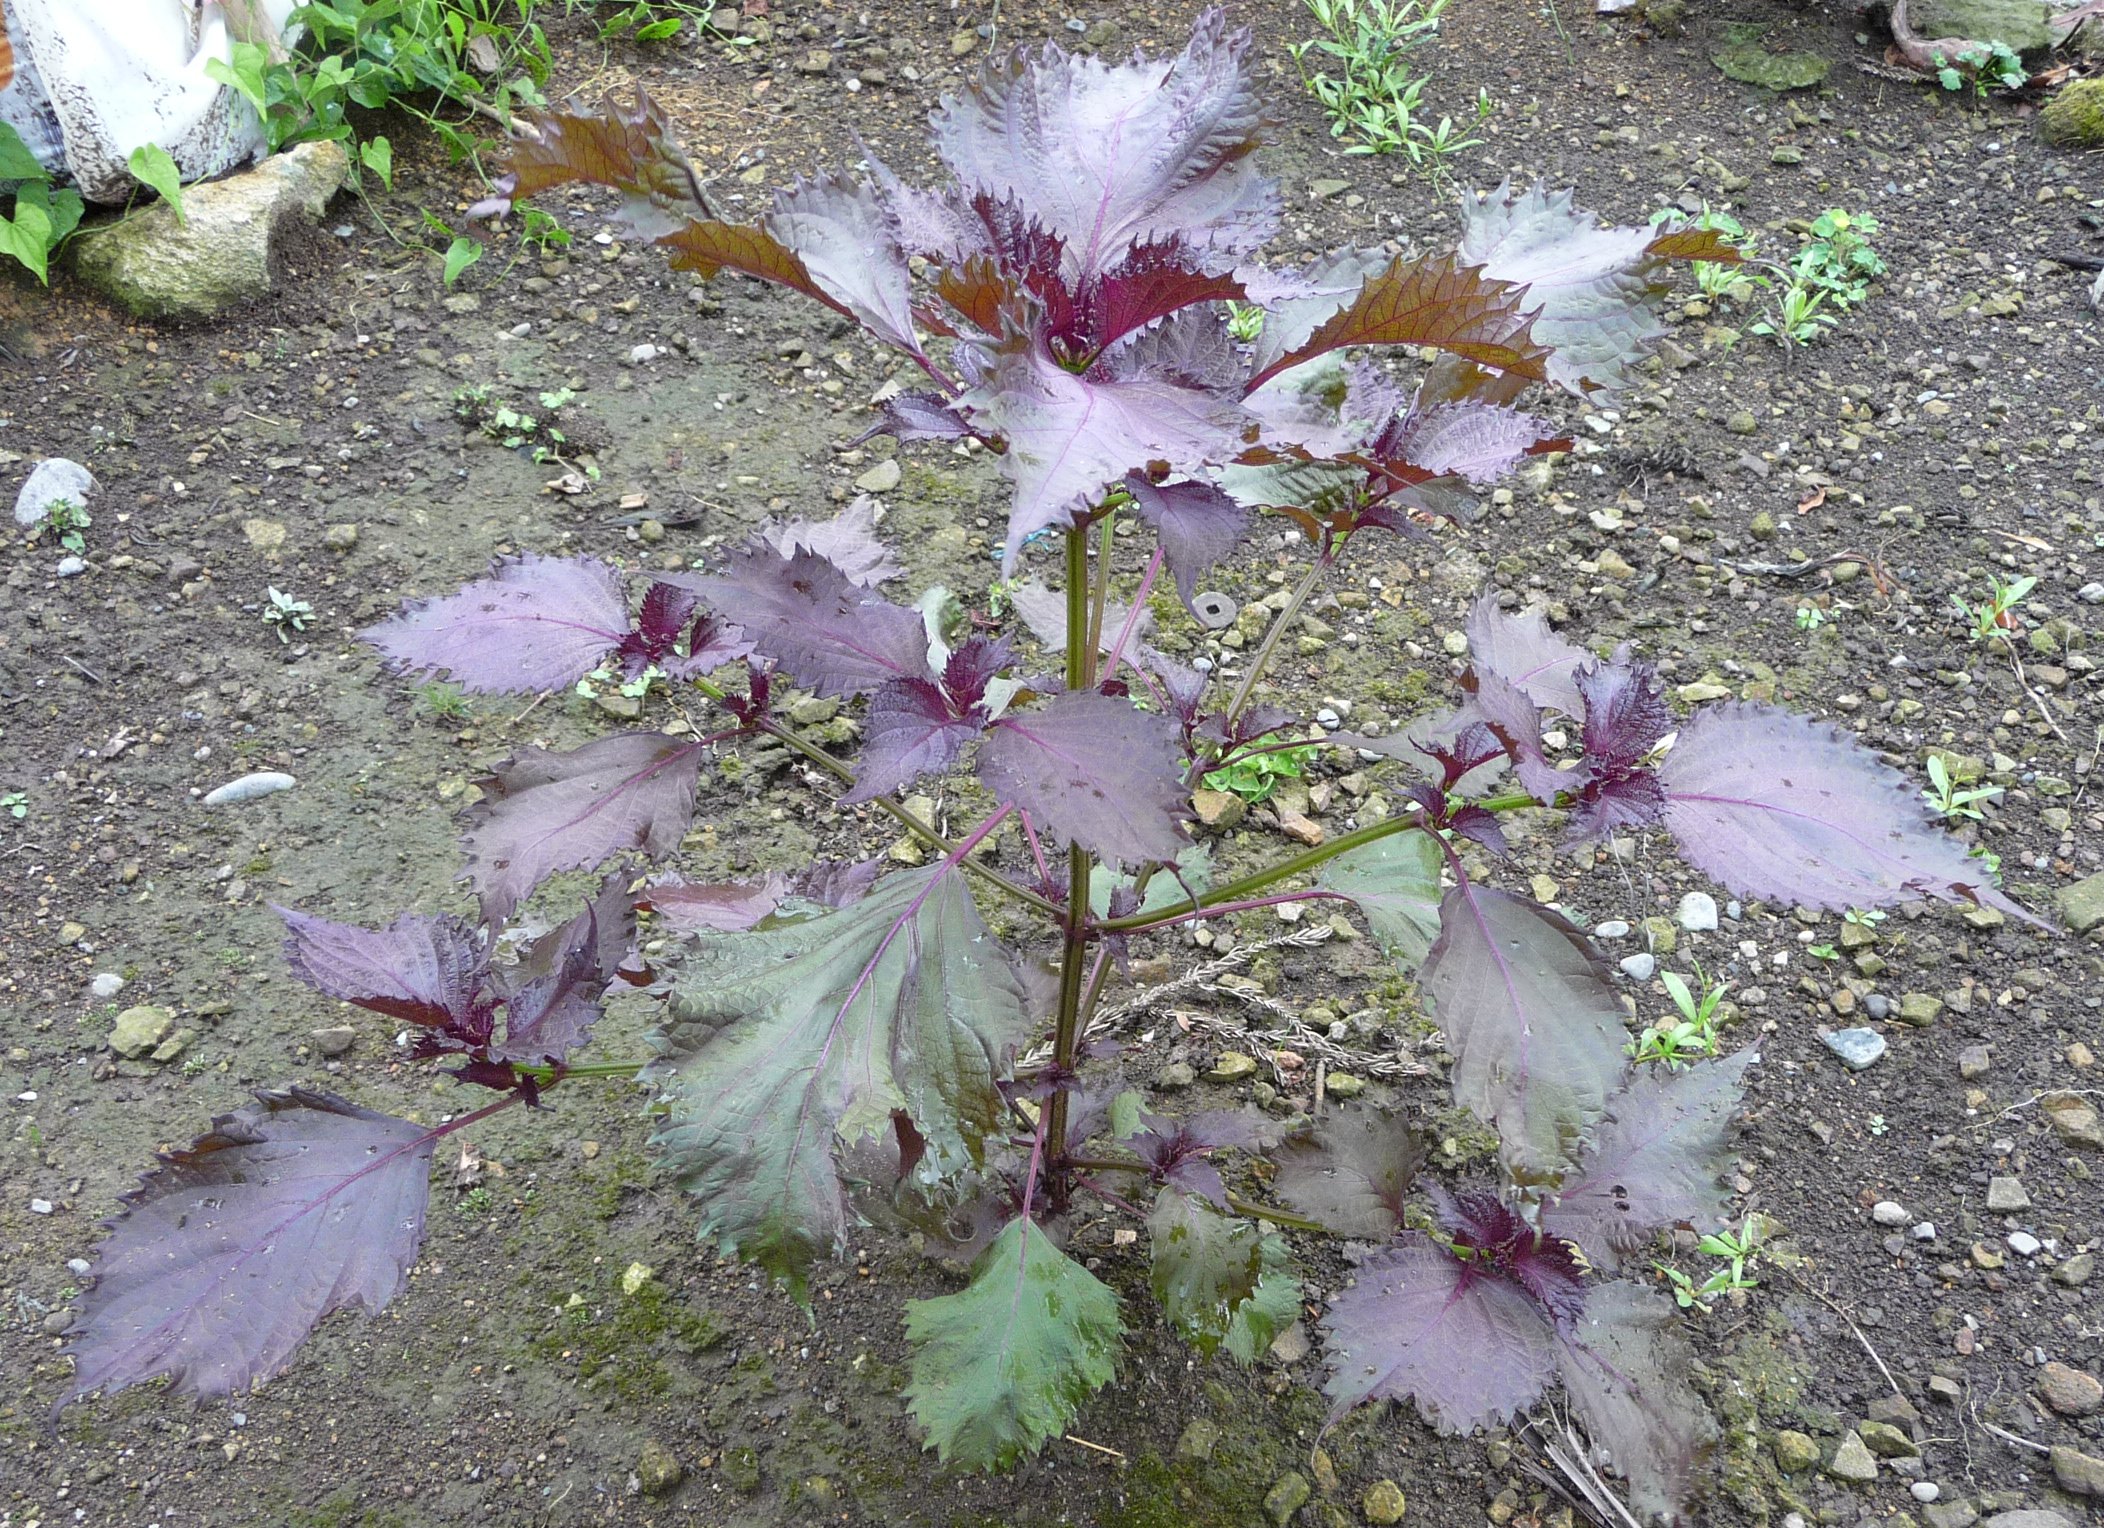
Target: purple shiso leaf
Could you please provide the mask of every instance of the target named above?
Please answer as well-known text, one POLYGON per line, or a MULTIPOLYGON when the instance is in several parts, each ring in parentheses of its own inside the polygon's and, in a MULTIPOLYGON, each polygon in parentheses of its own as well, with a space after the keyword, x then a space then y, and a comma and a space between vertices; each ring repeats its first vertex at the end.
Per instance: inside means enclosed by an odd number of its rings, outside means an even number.
POLYGON ((497 972, 497 983, 506 1000, 506 1038, 490 1052, 497 1059, 518 1062, 562 1062, 581 1044, 603 1012, 604 995, 636 939, 635 902, 626 894, 626 876, 610 877, 584 911, 536 940, 517 965, 497 972))
POLYGON ((1392 265, 1392 257, 1380 251, 1345 247, 1317 257, 1299 270, 1244 269, 1238 272, 1251 301, 1265 307, 1265 322, 1251 350, 1251 374, 1275 372, 1277 362, 1304 344, 1325 323, 1359 295, 1366 283, 1392 265))
POLYGON ((1309 1132, 1290 1138, 1274 1156, 1277 1166, 1274 1190, 1292 1207, 1318 1221, 1338 1235, 1384 1242, 1400 1225, 1403 1201, 1423 1161, 1423 1142, 1400 1118, 1373 1108, 1346 1108, 1331 1113, 1309 1132))
POLYGON ((1550 353, 1530 332, 1532 316, 1522 289, 1451 253, 1414 260, 1397 259, 1366 281, 1354 298, 1291 350, 1257 369, 1249 382, 1251 389, 1286 369, 1342 348, 1372 344, 1426 346, 1442 349, 1497 370, 1539 379, 1545 377, 1550 353))
POLYGON ((529 554, 495 563, 490 577, 467 584, 451 596, 406 605, 401 613, 366 629, 360 637, 380 651, 397 672, 447 672, 455 684, 472 691, 522 691, 564 688, 592 670, 631 631, 627 603, 619 573, 595 558, 554 559, 529 554))
POLYGON ((773 872, 758 882, 695 883, 674 875, 653 879, 640 894, 637 905, 655 912, 671 930, 683 934, 702 932, 736 932, 751 928, 774 913, 790 890, 788 877, 773 872))
POLYGON ((870 859, 857 862, 819 860, 806 867, 791 880, 794 895, 821 906, 837 910, 857 903, 872 890, 883 867, 880 860, 870 859))
POLYGON ((1524 306, 1534 312, 1533 338, 1548 348, 1547 376, 1555 385, 1571 390, 1620 387, 1665 328, 1653 310, 1653 300, 1666 289, 1660 273, 1669 258, 1734 262, 1739 258, 1717 234, 1598 226, 1590 214, 1574 208, 1570 192, 1548 194, 1539 185, 1515 194, 1507 183, 1488 195, 1464 198, 1465 225, 1457 256, 1463 264, 1484 267, 1490 276, 1525 287, 1524 306))
POLYGON ((1910 784, 1848 737, 1828 726, 1775 708, 1730 702, 1700 710, 1684 725, 1657 774, 1666 794, 1665 823, 1686 860, 1738 895, 1833 909, 1882 906, 1922 897, 1984 904, 2041 927, 2052 927, 1997 890, 1985 865, 1966 854, 1963 843, 1936 828, 1910 784))
POLYGON ((1561 915, 1528 900, 1466 881, 1448 890, 1441 904, 1439 936, 1423 966, 1421 984, 1455 1058, 1452 1084, 1456 1101, 1499 1130, 1508 1169, 1522 1182, 1552 1181, 1571 1162, 1582 1135, 1598 1121, 1623 1070, 1624 1014, 1606 963, 1583 933, 1561 915))
POLYGON ((974 635, 953 651, 945 662, 941 687, 959 713, 969 712, 984 701, 988 684, 1015 659, 1012 644, 1006 637, 994 640, 974 635))
POLYGON ((1466 1255, 1478 1275, 1508 1279, 1519 1286, 1559 1327, 1569 1324, 1584 1306, 1583 1266, 1567 1244, 1537 1231, 1497 1194, 1478 1190, 1451 1194, 1436 1185, 1429 1189, 1440 1226, 1453 1238, 1457 1255, 1466 1255))
POLYGON ((727 663, 749 657, 753 645, 739 633, 712 613, 704 611, 696 615, 687 639, 687 651, 684 655, 675 651, 656 660, 659 667, 673 679, 682 679, 706 674, 727 663))
POLYGON ((892 214, 876 188, 829 172, 812 179, 801 179, 776 196, 773 211, 762 220, 769 234, 794 254, 831 305, 844 309, 882 342, 914 355, 921 352, 913 327, 910 272, 896 238, 892 214))
POLYGON ((484 796, 463 815, 464 874, 480 895, 485 921, 499 924, 547 876, 561 870, 593 868, 623 849, 638 849, 656 859, 675 850, 692 817, 697 778, 704 749, 691 741, 651 732, 630 732, 611 735, 562 754, 530 746, 477 782, 484 796))
POLYGON ((1636 766, 1672 729, 1672 721, 1653 664, 1609 664, 1593 662, 1578 671, 1577 682, 1584 704, 1583 743, 1584 767, 1595 776, 1613 776, 1636 766))
POLYGON ((1211 393, 1142 374, 1104 377, 1101 365, 1084 376, 1067 371, 1042 349, 1022 343, 1004 347, 981 384, 957 400, 977 431, 1006 441, 1003 470, 1015 484, 1003 568, 1011 573, 1022 542, 1040 529, 1069 526, 1073 512, 1126 474, 1162 461, 1171 470, 1188 472, 1238 452, 1246 416, 1237 403, 1211 393))
POLYGON ((1678 1312, 1664 1296, 1625 1279, 1592 1285, 1581 1317, 1556 1333, 1557 1367, 1566 1390, 1594 1444, 1607 1450, 1615 1469, 1627 1477, 1631 1506, 1642 1521, 1689 1522, 1686 1513, 1698 1489, 1698 1469, 1717 1433, 1709 1410, 1688 1381, 1693 1361, 1678 1312))
POLYGON ((687 589, 665 582, 654 582, 647 591, 631 631, 622 640, 616 653, 624 679, 636 679, 653 666, 663 669, 683 662, 676 652, 677 644, 697 606, 697 597, 687 589))
POLYGON ((821 696, 851 696, 871 691, 896 678, 929 678, 926 629, 921 614, 868 593, 825 556, 802 548, 786 559, 764 546, 733 553, 727 573, 695 579, 691 585, 727 620, 738 626, 760 654, 821 696))
POLYGON ((871 697, 864 725, 865 737, 853 786, 839 798, 843 805, 853 805, 885 795, 927 775, 944 773, 959 761, 981 730, 981 720, 955 714, 941 687, 927 679, 896 679, 880 687, 871 697))
POLYGON ((1465 629, 1472 661, 1479 672, 1493 672, 1527 694, 1538 705, 1577 719, 1585 713, 1576 677, 1579 668, 1595 661, 1593 654, 1556 636, 1549 628, 1544 610, 1536 605, 1515 616, 1499 610, 1494 595, 1485 595, 1472 607, 1465 629))
POLYGON ((971 435, 971 428, 950 406, 947 400, 933 392, 917 391, 901 393, 877 405, 878 420, 864 432, 863 438, 878 434, 889 434, 902 443, 927 440, 959 440, 971 435))
POLYGON ((1648 770, 1586 781, 1577 791, 1577 798, 1570 810, 1564 843, 1566 849, 1602 841, 1616 834, 1656 824, 1662 819, 1667 799, 1657 777, 1648 770))
POLYGON ((421 1125, 364 1109, 329 1094, 297 1089, 256 1094, 258 1102, 221 1117, 192 1146, 160 1156, 161 1166, 128 1195, 101 1248, 69 1346, 75 1373, 60 1408, 94 1390, 109 1395, 146 1379, 168 1375, 176 1393, 214 1397, 251 1389, 279 1372, 321 1319, 346 1305, 378 1312, 401 1290, 422 1240, 434 1133, 421 1125))
POLYGON ((1456 833, 1476 843, 1489 852, 1502 858, 1509 857, 1510 849, 1496 814, 1480 806, 1466 805, 1452 812, 1447 825, 1456 833))
POLYGON ((1182 55, 1111 65, 1048 47, 1034 56, 1022 53, 992 66, 967 96, 946 98, 932 120, 936 150, 963 184, 994 199, 1014 201, 1064 245, 1064 275, 1071 286, 1115 266, 1130 247, 1176 235, 1232 264, 1235 257, 1263 245, 1277 224, 1278 194, 1250 157, 1259 143, 1263 112, 1243 66, 1250 34, 1228 31, 1219 10, 1201 16, 1182 55))
MULTIPOLYGON (((1513 409, 1472 402, 1439 405, 1413 415, 1395 443, 1394 456, 1435 477, 1457 475, 1478 487, 1486 487, 1504 477, 1522 458, 1551 451, 1568 451, 1573 443, 1539 418, 1513 409)), ((1380 455, 1390 455, 1384 442, 1380 455)))
POLYGON ((1099 351, 1144 328, 1193 305, 1241 298, 1245 294, 1241 283, 1229 274, 1209 274, 1195 267, 1199 256, 1174 238, 1162 242, 1135 246, 1117 268, 1103 277, 1097 286, 1085 290, 1088 310, 1083 328, 1091 350, 1099 351))
POLYGON ((875 532, 878 505, 874 497, 859 494, 842 512, 828 521, 815 522, 799 519, 762 528, 761 538, 787 560, 800 552, 808 552, 831 563, 849 582, 868 590, 899 575, 905 570, 875 532))
POLYGON ((805 1266, 840 1246, 853 1221, 836 1170, 835 1150, 870 1135, 894 1132, 893 1110, 903 1111, 926 1144, 922 1173, 930 1179, 955 1175, 974 1165, 1004 1116, 995 1076, 1028 1027, 1012 962, 976 915, 965 876, 948 865, 886 878, 854 905, 821 917, 738 934, 700 935, 671 1001, 664 1060, 651 1073, 671 1099, 671 1111, 655 1139, 673 1176, 699 1200, 704 1235, 800 1287, 805 1266))
POLYGON ((486 949, 468 924, 457 918, 405 913, 384 929, 372 930, 274 906, 287 928, 284 956, 295 977, 325 996, 427 1028, 472 1027, 479 1013, 489 963, 486 949))
POLYGON ((1471 669, 1460 681, 1472 698, 1456 719, 1486 726, 1503 744, 1523 785, 1544 805, 1553 803, 1559 791, 1581 785, 1583 776, 1558 769, 1547 761, 1537 706, 1526 693, 1493 672, 1471 669))
POLYGON ((1223 317, 1210 309, 1186 309, 1173 314, 1165 320, 1116 343, 1107 350, 1102 361, 1117 375, 1147 376, 1209 392, 1239 392, 1246 372, 1223 317))
POLYGON ((1139 1115, 1143 1129, 1124 1140, 1148 1167, 1151 1179, 1205 1199, 1224 1211, 1227 1207, 1226 1190, 1217 1167, 1210 1159, 1211 1152, 1227 1148, 1255 1149, 1265 1138, 1265 1121, 1234 1111, 1208 1111, 1181 1121, 1144 1111, 1139 1115))
POLYGON ((1064 692, 1033 711, 1009 713, 989 729, 977 759, 980 778, 997 800, 1027 810, 1043 831, 1109 859, 1129 863, 1174 859, 1188 842, 1179 823, 1187 807, 1182 788, 1177 724, 1162 715, 1140 711, 1127 700, 1094 692, 1064 692))
POLYGON ((1609 1101, 1607 1114, 1557 1193, 1544 1201, 1539 1218, 1543 1231, 1578 1243, 1594 1267, 1611 1273, 1659 1227, 1682 1223, 1706 1231, 1724 1208, 1725 1195, 1718 1182, 1728 1126, 1738 1107, 1746 1068, 1759 1057, 1751 1046, 1732 1057, 1674 1072, 1642 1070, 1609 1101))
POLYGON ((1535 1403, 1555 1371, 1557 1346, 1553 1325, 1535 1301, 1512 1281, 1481 1274, 1420 1232, 1408 1232, 1360 1264, 1354 1284, 1334 1297, 1323 1320, 1332 1424, 1363 1400, 1409 1399, 1438 1431, 1452 1435, 1506 1420, 1535 1403))
POLYGON ((1196 594, 1198 579, 1237 548, 1253 517, 1249 511, 1212 484, 1193 480, 1157 485, 1140 473, 1128 474, 1124 486, 1133 499, 1135 512, 1157 532, 1168 565, 1187 608, 1196 594))

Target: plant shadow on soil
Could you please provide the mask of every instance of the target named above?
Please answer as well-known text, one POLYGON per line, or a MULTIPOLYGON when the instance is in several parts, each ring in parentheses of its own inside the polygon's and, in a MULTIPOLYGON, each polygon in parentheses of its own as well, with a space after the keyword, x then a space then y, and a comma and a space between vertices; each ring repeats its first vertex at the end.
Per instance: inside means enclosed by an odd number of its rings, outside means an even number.
MULTIPOLYGON (((0 643, 7 779, 31 811, 0 834, 6 864, 0 1352, 0 1521, 417 1525, 467 1522, 1255 1524, 1289 1472, 1313 1488, 1297 1522, 1358 1522, 1369 1483, 1400 1481, 1415 1524, 1562 1521, 1512 1439, 1442 1440, 1411 1414, 1369 1409, 1321 1438, 1320 1356, 1289 1346, 1252 1371, 1197 1359, 1148 1316, 1143 1254, 1085 1220, 1074 1236, 1137 1323, 1117 1380, 1042 1457, 996 1479, 943 1474, 903 1417, 901 1301, 955 1288, 957 1275, 872 1232, 815 1283, 813 1315, 692 1243, 691 1217, 649 1169, 641 1094, 567 1087, 471 1137, 501 1172, 458 1187, 441 1161, 427 1249, 408 1291, 378 1319, 333 1318, 283 1377, 241 1402, 190 1407, 147 1388, 43 1420, 68 1377, 57 1339, 78 1258, 134 1173, 255 1087, 301 1078, 425 1119, 456 1106, 363 1018, 348 1054, 323 1058, 308 1033, 345 1018, 285 977, 270 900, 357 921, 457 903, 451 821, 479 768, 530 741, 568 747, 607 723, 582 699, 484 700, 442 715, 346 638, 406 595, 443 593, 510 548, 689 562, 774 513, 822 513, 875 458, 844 453, 883 374, 824 315, 737 284, 696 288, 647 250, 592 244, 602 203, 575 201, 567 257, 486 258, 453 294, 346 202, 282 299, 204 330, 131 327, 76 292, 0 291, 7 452, 75 456, 103 479, 87 576, 57 581, 49 546, 14 552, 0 643), (572 385, 604 478, 575 498, 543 489, 558 473, 459 424, 453 394, 482 383, 520 398, 572 385), (167 1065, 113 1059, 103 1042, 118 1008, 164 1004, 191 1038, 167 1065), (295 791, 209 814, 192 794, 260 767, 295 773, 295 791), (316 627, 282 646, 257 614, 271 584, 314 604, 316 627), (631 1480, 647 1439, 669 1445, 686 1479, 661 1499, 631 1480), (656 525, 619 525, 626 493, 647 494, 656 525), (87 995, 102 972, 127 980, 114 1002, 87 995)), ((1485 84, 1502 105, 1470 173, 1538 175, 1624 223, 1681 194, 1729 202, 1776 247, 1824 205, 1875 206, 1893 277, 1826 342, 1795 355, 1720 336, 1731 312, 1684 314, 1664 366, 1578 431, 1586 449, 1439 545, 1363 552, 1277 685, 1396 723, 1443 699, 1441 640, 1483 586, 1546 598, 1581 641, 1633 640, 1682 684, 1834 715, 1910 766, 1931 745, 2008 772, 1983 837, 2034 906, 2097 865, 2103 834, 2084 761, 2095 705, 2075 589, 2096 576, 2099 329, 2045 253, 2081 239, 2079 167, 2038 149, 2020 122, 1837 69, 1821 93, 1778 99, 1716 75, 1705 42, 1589 23, 1564 46, 1546 14, 1457 5, 1430 63, 1454 111, 1485 84), (1948 620, 1947 596, 2015 567, 2065 621, 2030 671, 2068 740, 1948 620), (1865 578, 1774 581, 1721 562, 1879 557, 1906 588, 1880 598, 1865 578), (1792 617, 1808 601, 1833 618, 1808 634, 1792 617)), ((1573 865, 1543 823, 1517 842, 1518 870, 1735 980, 1734 1040, 1766 1031, 1733 1185, 1804 1261, 1696 1324, 1702 1382, 1727 1429, 1714 1524, 1912 1511, 1901 1472, 1865 1489, 1773 1466, 1776 1430, 1802 1430, 1826 1456, 1888 1389, 1836 1302, 1920 1412, 1921 1471, 1950 1501, 2079 1509, 1980 1424, 2083 1447, 2081 1431, 2029 1404, 2031 1349, 2095 1371, 2104 1354, 2076 1267, 2104 1233, 2092 1148, 2063 1140, 2024 1099, 2074 1085, 2099 1030, 2095 947, 1944 909, 1910 910, 1833 964, 1805 952, 1842 939, 1839 920, 1755 907, 1714 934, 1677 932, 1668 915, 1694 880, 1647 848, 1632 864, 1573 865), (1942 1003, 1929 1027, 1882 1024, 1892 1052, 1871 1072, 1844 1072, 1817 1037, 1911 993, 1942 1003), (1871 1225, 1867 1207, 1891 1198, 1939 1229, 1933 1242, 1871 1225), (1984 1209, 1987 1176, 2021 1175, 2034 1209, 2009 1218, 1984 1209), (1939 1413, 1928 1380, 1957 1380, 1965 1403, 1939 1413), (2022 1228, 2050 1249, 2026 1259, 2002 1241, 2022 1228)), ((775 4, 772 43, 738 52, 613 53, 605 77, 641 77, 664 99, 705 170, 745 198, 836 158, 848 122, 906 170, 918 114, 978 58, 968 12, 850 19, 817 5, 775 4), (823 76, 787 67, 816 44, 837 59, 823 76)), ((1283 62, 1296 15, 1259 19, 1289 221, 1279 245, 1452 237, 1453 205, 1384 161, 1341 158, 1283 62)), ((711 770, 685 865, 698 876, 889 851, 891 838, 763 757, 711 770)), ((983 607, 1003 509, 985 463, 908 447, 886 525, 912 569, 983 607)), ((1436 1063, 1422 1020, 1362 942, 1267 955, 1253 973, 1285 1002, 1369 1019, 1360 1040, 1436 1063)), ((463 173, 403 150, 389 218, 479 193, 463 173)), ((1782 45, 1854 57, 1851 16, 1760 6, 1782 45)), ((1433 1075, 1398 1084, 1458 1169, 1480 1148, 1433 1075)), ((1209 1045, 1162 1022, 1117 1062, 1137 1084, 1209 1045)), ((1174 40, 1189 8, 1114 17, 1108 52, 1174 40)), ((1289 554, 1264 540, 1219 585, 1248 607, 1289 554)), ((649 1013, 631 1002, 602 1026, 598 1056, 639 1055, 649 1013)), ((1062 35, 1063 12, 1004 6, 1003 40, 1062 35)), ((1309 1247, 1310 1312, 1351 1274, 1333 1248, 1309 1247)), ((1332 824, 1371 807, 1343 764, 1325 776, 1332 824)), ((1255 818, 1221 852, 1249 856, 1276 837, 1255 818)), ((600 55, 570 38, 574 84, 592 83, 600 55)), ((1201 1084, 1176 1109, 1247 1096, 1201 1084)), ((1161 972, 1205 958, 1178 944, 1161 972)))

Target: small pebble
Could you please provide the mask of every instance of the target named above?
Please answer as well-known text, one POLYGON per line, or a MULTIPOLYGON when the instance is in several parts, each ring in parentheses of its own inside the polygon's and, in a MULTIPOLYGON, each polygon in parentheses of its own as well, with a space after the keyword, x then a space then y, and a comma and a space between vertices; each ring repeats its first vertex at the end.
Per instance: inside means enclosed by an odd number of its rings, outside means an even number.
POLYGON ((281 772, 263 771, 242 776, 219 787, 204 796, 202 804, 212 807, 243 802, 293 788, 297 782, 293 776, 281 772))
POLYGON ((1915 1240, 1925 1242, 1934 1241, 1937 1236, 1937 1229, 1933 1222, 1923 1221, 1912 1227, 1911 1234, 1915 1240))
POLYGON ((1928 1481, 1916 1481, 1910 1485, 1909 1490, 1914 1499, 1925 1504, 1935 1502, 1940 1497, 1940 1488, 1936 1483, 1928 1481))
POLYGON ((1889 1017, 1891 1010, 1891 1000, 1882 994, 1871 994, 1863 999, 1863 1006, 1867 1015, 1874 1020, 1882 1021, 1889 1017))
POLYGON ((1683 928, 1692 932, 1715 931, 1719 925, 1718 909, 1714 898, 1705 892, 1695 891, 1686 894, 1681 900, 1676 917, 1683 928))
POLYGON ((125 981, 120 974, 104 972, 95 976, 90 984, 90 992, 96 999, 108 999, 114 997, 124 989, 125 981))
POLYGON ((656 345, 646 343, 635 345, 629 353, 629 359, 632 364, 646 364, 657 359, 662 352, 656 345))
POLYGON ((2018 1231, 2009 1234, 2006 1240, 2011 1249, 2021 1256, 2031 1257, 2041 1250, 2042 1244, 2039 1239, 2027 1232, 2018 1231))
POLYGON ((77 576, 86 570, 87 565, 84 559, 77 555, 70 555, 61 559, 57 565, 56 572, 59 577, 66 578, 77 576))
POLYGON ((78 1277, 84 1277, 92 1272, 92 1264, 86 1259, 77 1257, 68 1260, 66 1265, 69 1271, 78 1277))
POLYGON ((1886 1053, 1887 1043, 1883 1036, 1868 1028, 1851 1028, 1822 1035, 1823 1042, 1852 1070, 1862 1071, 1872 1065, 1886 1053))
POLYGON ((1633 980, 1640 982, 1648 981, 1656 970, 1656 957, 1648 952, 1640 952, 1623 958, 1620 963, 1621 970, 1633 980))
POLYGON ((1608 920, 1597 925, 1594 930, 1595 937, 1606 939, 1619 939, 1629 936, 1632 926, 1624 920, 1608 920))
POLYGON ((1893 1201, 1885 1200, 1874 1205, 1871 1213, 1874 1221, 1879 1225, 1896 1227, 1907 1223, 1910 1217, 1905 1207, 1893 1201))
POLYGON ((54 1213, 54 1206, 51 1201, 40 1198, 33 1198, 29 1204, 31 1212, 40 1215, 49 1215, 54 1213))

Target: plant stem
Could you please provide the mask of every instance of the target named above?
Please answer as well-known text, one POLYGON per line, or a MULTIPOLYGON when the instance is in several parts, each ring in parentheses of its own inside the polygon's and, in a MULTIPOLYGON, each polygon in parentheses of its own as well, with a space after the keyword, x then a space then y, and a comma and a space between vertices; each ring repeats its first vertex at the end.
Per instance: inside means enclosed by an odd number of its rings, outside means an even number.
MULTIPOLYGON (((612 1077, 633 1077, 654 1063, 647 1061, 584 1064, 562 1068, 560 1074, 561 1079, 612 1077)), ((514 1071, 531 1076, 544 1083, 557 1079, 558 1069, 552 1066, 514 1063, 514 1071)))
MULTIPOLYGON (((1066 1073, 1073 1069, 1082 1027, 1082 1001, 1087 983, 1091 859, 1087 851, 1077 844, 1070 846, 1067 904, 1063 919, 1060 982, 1054 1041, 1053 1067, 1066 1073)), ((1084 691, 1094 688, 1097 650, 1089 619, 1090 596, 1087 527, 1076 527, 1066 531, 1067 652, 1065 677, 1069 691, 1084 691)), ((1053 1093, 1046 1108, 1046 1130, 1051 1141, 1054 1161, 1063 1163, 1067 1144, 1069 1094, 1063 1087, 1053 1093)))
POLYGON ((1284 633, 1320 580, 1333 564, 1335 554, 1326 551, 1313 561, 1266 633, 1250 662, 1224 714, 1229 727, 1246 707, 1257 683, 1284 633))
POLYGON ((1229 1208, 1245 1215, 1295 1229, 1326 1235, 1335 1235, 1330 1229, 1319 1222, 1281 1209, 1260 1204, 1230 1193, 1226 1197, 1229 1208))
MULTIPOLYGON (((1416 816, 1394 818, 1357 830, 1202 894, 1198 900, 1201 908, 1242 900, 1293 876, 1307 872, 1348 851, 1406 831, 1425 831, 1416 816)), ((1190 912, 1181 905, 1172 909, 1102 921, 1095 926, 1099 934, 1142 932, 1188 917, 1190 912)))

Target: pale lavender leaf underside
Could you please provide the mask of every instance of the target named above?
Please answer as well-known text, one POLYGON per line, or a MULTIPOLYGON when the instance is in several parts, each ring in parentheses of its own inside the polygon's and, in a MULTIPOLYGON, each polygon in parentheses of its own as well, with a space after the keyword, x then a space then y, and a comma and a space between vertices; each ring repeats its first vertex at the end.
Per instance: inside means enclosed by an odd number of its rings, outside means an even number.
POLYGON ((324 995, 424 1027, 442 1028, 469 1015, 480 991, 486 964, 486 953, 470 928, 461 919, 406 912, 384 929, 367 929, 280 907, 275 909, 287 927, 285 955, 295 977, 324 995))
POLYGON ((630 619, 620 576, 612 567, 594 558, 557 559, 530 554, 497 562, 489 577, 467 584, 454 594, 406 606, 400 614, 365 629, 360 636, 380 651, 398 672, 446 672, 461 688, 477 691, 533 691, 566 687, 590 671, 629 633, 630 619))

